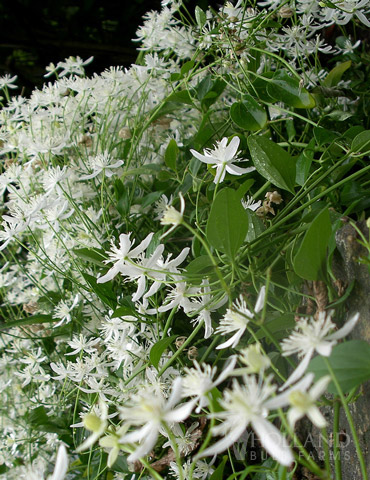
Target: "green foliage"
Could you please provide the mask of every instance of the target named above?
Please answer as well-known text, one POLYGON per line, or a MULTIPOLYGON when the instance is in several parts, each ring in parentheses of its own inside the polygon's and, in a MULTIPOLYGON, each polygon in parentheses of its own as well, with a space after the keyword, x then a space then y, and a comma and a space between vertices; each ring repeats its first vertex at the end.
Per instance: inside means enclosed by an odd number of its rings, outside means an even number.
POLYGON ((230 259, 234 259, 237 252, 244 242, 248 231, 248 217, 235 191, 229 188, 223 188, 216 196, 213 202, 209 216, 206 229, 206 235, 207 239, 212 246, 219 251, 226 254, 230 259))
POLYGON ((291 192, 294 193, 296 170, 295 160, 282 148, 267 138, 260 136, 250 136, 248 139, 248 144, 252 159, 257 171, 265 178, 278 187, 291 192))
POLYGON ((309 226, 297 253, 294 258, 293 266, 296 274, 307 280, 316 280, 324 278, 325 269, 324 269, 328 244, 332 231, 329 213, 327 209, 323 209, 316 217, 309 226))
MULTIPOLYGON (((370 345, 363 340, 352 340, 335 346, 330 356, 329 362, 333 369, 340 386, 344 393, 350 392, 353 388, 357 387, 366 381, 370 379, 370 345)), ((329 374, 327 367, 323 358, 317 355, 310 363, 309 370, 315 374, 316 378, 320 378, 325 375, 329 374)), ((332 381, 328 388, 329 393, 337 394, 337 389, 332 381)))

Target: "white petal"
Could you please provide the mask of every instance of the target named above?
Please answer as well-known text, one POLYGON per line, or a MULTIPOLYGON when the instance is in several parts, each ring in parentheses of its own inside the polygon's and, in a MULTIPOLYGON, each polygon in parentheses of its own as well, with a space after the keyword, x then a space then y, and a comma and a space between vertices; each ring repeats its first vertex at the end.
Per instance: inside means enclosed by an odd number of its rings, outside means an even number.
POLYGON ((308 417, 315 426, 319 428, 324 428, 327 424, 327 423, 324 417, 316 406, 313 406, 308 410, 307 415, 308 417))
POLYGON ((295 423, 304 416, 303 412, 302 412, 298 409, 294 407, 292 407, 288 412, 287 414, 288 422, 291 428, 294 429, 295 423))
POLYGON ((220 183, 224 180, 226 171, 225 170, 225 165, 223 164, 221 164, 217 166, 216 170, 216 174, 214 179, 214 183, 216 184, 220 183))
POLYGON ((365 26, 370 27, 370 23, 366 16, 360 11, 356 11, 355 14, 358 18, 365 26))
POLYGON ((224 160, 226 161, 230 161, 235 155, 236 154, 239 147, 240 142, 240 138, 236 136, 235 137, 234 136, 227 147, 226 146, 224 160))
POLYGON ((143 439, 151 430, 153 428, 151 423, 149 422, 140 428, 134 431, 128 433, 124 435, 120 438, 120 442, 123 443, 130 443, 137 442, 143 439))
POLYGON ((68 468, 68 457, 67 452, 65 446, 61 444, 58 451, 55 467, 53 473, 49 478, 49 480, 63 480, 67 472, 68 468))
POLYGON ((214 382, 214 386, 216 386, 223 382, 230 374, 234 368, 237 360, 237 357, 238 356, 234 355, 229 358, 224 366, 223 370, 216 381, 214 382))
POLYGON ((150 452, 154 446, 157 440, 158 436, 158 430, 154 425, 153 428, 149 431, 144 443, 131 454, 129 456, 127 459, 130 462, 134 462, 138 460, 150 452))
POLYGON ((233 348, 237 345, 245 329, 241 329, 243 330, 238 330, 230 339, 223 343, 217 346, 216 349, 221 349, 226 348, 230 346, 233 346, 233 348))
POLYGON ((149 245, 151 241, 154 234, 153 232, 149 234, 148 235, 137 247, 135 247, 130 253, 130 258, 135 258, 146 249, 149 245))
POLYGON ((169 409, 174 405, 180 401, 182 394, 181 396, 182 388, 182 377, 178 377, 173 381, 172 385, 172 389, 171 394, 167 402, 167 409, 169 409))
POLYGON ((132 297, 132 301, 135 302, 139 300, 141 298, 145 291, 146 285, 146 280, 145 275, 141 275, 139 278, 138 283, 138 287, 136 292, 132 297))
POLYGON ((257 417, 252 420, 252 426, 259 437, 262 445, 271 456, 281 464, 287 466, 291 465, 294 460, 294 458, 288 443, 278 429, 272 424, 263 418, 257 417))
POLYGON ((358 313, 357 313, 351 317, 345 324, 344 326, 334 333, 326 337, 326 339, 331 340, 336 340, 340 339, 344 337, 349 333, 350 333, 355 326, 359 319, 360 314, 358 313))
POLYGON ((285 383, 281 386, 279 390, 283 390, 296 381, 303 375, 306 370, 308 366, 314 351, 314 349, 310 348, 304 357, 290 376, 285 383))
POLYGON ((164 419, 165 421, 170 422, 181 422, 188 418, 192 411, 194 407, 197 400, 195 399, 194 399, 188 402, 187 402, 179 407, 165 414, 164 419))
POLYGON ((242 168, 237 166, 233 164, 228 164, 226 167, 227 172, 231 174, 238 175, 240 175, 248 173, 255 170, 255 168, 254 167, 242 168))
POLYGON ((203 155, 192 149, 190 149, 190 151, 194 157, 195 157, 203 163, 212 164, 218 163, 217 159, 211 156, 207 156, 203 155))
POLYGON ((118 265, 114 265, 104 276, 100 277, 97 279, 97 283, 105 283, 113 279, 120 271, 119 267, 116 266, 118 265))
POLYGON ((311 388, 309 393, 311 398, 315 400, 321 397, 322 394, 326 391, 327 387, 331 380, 330 376, 326 375, 318 380, 311 388))
POLYGON ((267 287, 263 286, 260 291, 255 305, 255 312, 257 313, 262 310, 262 309, 264 305, 266 293, 266 288, 267 287))
POLYGON ((230 433, 221 440, 217 442, 213 445, 202 452, 194 458, 195 460, 206 456, 212 456, 220 453, 224 451, 228 448, 234 443, 236 442, 246 429, 247 425, 246 423, 241 422, 239 426, 231 430, 230 433))
POLYGON ((281 408, 290 404, 289 399, 290 394, 294 391, 298 390, 299 391, 306 391, 313 381, 314 375, 313 373, 308 373, 290 389, 289 389, 265 402, 264 405, 268 410, 274 409, 281 408))
POLYGON ((336 342, 334 341, 330 342, 323 340, 321 343, 316 346, 316 351, 321 355, 327 357, 331 355, 332 349, 336 342))

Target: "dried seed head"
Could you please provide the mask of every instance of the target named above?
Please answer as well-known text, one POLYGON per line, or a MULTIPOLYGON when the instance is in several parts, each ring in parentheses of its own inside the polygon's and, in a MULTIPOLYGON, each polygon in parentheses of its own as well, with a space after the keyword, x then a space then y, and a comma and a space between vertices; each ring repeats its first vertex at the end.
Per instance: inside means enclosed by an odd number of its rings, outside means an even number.
POLYGON ((195 360, 198 356, 198 351, 197 347, 193 346, 189 348, 187 355, 190 361, 191 360, 195 360))
POLYGON ((183 345, 187 338, 186 336, 179 336, 181 337, 177 337, 175 341, 175 345, 178 350, 182 345, 183 345))
POLYGON ((279 204, 282 202, 282 198, 280 194, 276 191, 272 192, 267 192, 265 196, 268 202, 272 203, 279 204))

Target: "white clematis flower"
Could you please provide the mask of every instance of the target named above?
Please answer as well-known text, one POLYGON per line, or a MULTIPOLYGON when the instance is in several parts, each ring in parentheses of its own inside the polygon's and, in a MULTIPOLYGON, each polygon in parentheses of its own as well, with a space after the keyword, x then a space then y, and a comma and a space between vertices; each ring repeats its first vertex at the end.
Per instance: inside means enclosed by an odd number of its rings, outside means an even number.
POLYGON ((308 366, 314 352, 326 357, 330 356, 333 346, 335 346, 338 340, 346 336, 355 326, 359 318, 359 313, 355 314, 346 322, 344 326, 335 332, 332 331, 337 327, 331 320, 334 311, 326 312, 323 311, 319 313, 317 321, 313 317, 300 319, 291 335, 281 343, 284 357, 294 354, 298 354, 298 356, 303 357, 297 368, 293 372, 281 388, 283 389, 289 386, 302 377, 308 366))
MULTIPOLYGON (((228 448, 239 439, 239 438, 250 424, 258 436, 262 445, 273 458, 283 465, 288 466, 293 462, 294 458, 291 450, 285 438, 275 426, 267 420, 269 410, 277 408, 273 394, 275 393, 276 387, 271 384, 269 378, 263 383, 261 379, 257 380, 255 376, 244 376, 244 385, 240 385, 234 378, 232 390, 226 390, 224 394, 224 398, 219 402, 224 411, 211 415, 224 421, 213 428, 213 435, 222 435, 225 437, 213 445, 202 452, 200 456, 209 456, 218 454, 228 448)), ((280 400, 279 406, 283 405, 280 400)))
POLYGON ((226 172, 227 172, 233 175, 241 175, 255 170, 255 167, 243 168, 239 167, 233 164, 240 161, 240 159, 236 157, 237 151, 239 147, 240 141, 239 137, 236 136, 232 138, 228 146, 227 144, 228 140, 226 136, 220 141, 217 142, 215 148, 211 149, 204 149, 204 155, 192 149, 190 150, 193 156, 202 162, 212 165, 216 168, 216 175, 214 179, 215 184, 221 183, 224 179, 226 172))

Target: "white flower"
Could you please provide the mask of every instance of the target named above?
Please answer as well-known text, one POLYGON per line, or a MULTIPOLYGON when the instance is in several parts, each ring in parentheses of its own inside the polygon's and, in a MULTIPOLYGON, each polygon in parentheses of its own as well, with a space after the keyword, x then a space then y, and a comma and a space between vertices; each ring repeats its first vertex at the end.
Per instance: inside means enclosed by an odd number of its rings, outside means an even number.
POLYGON ((197 317, 190 321, 194 324, 197 324, 203 322, 205 330, 204 337, 206 340, 211 336, 214 331, 212 325, 211 313, 216 311, 227 302, 228 298, 226 295, 222 296, 221 299, 214 303, 214 298, 211 294, 211 289, 208 280, 204 279, 201 284, 202 288, 200 299, 193 302, 194 313, 198 313, 197 317))
POLYGON ((291 407, 288 413, 288 420, 291 427, 294 428, 296 421, 306 415, 316 427, 321 428, 325 427, 327 422, 316 405, 317 400, 325 391, 330 381, 330 376, 324 376, 315 384, 311 387, 309 391, 305 391, 304 389, 295 389, 293 388, 289 395, 289 400, 291 407))
POLYGON ((287 356, 295 354, 303 358, 299 364, 281 388, 285 388, 295 382, 304 374, 315 351, 319 354, 326 357, 330 356, 333 347, 338 340, 346 336, 355 326, 359 318, 359 313, 357 313, 350 318, 340 330, 330 334, 336 327, 331 318, 334 312, 330 312, 320 311, 317 321, 313 317, 309 318, 300 319, 291 335, 282 342, 283 355, 287 356))
POLYGON ((120 443, 129 443, 140 442, 140 444, 131 455, 127 458, 129 462, 133 462, 149 453, 156 443, 159 433, 163 423, 181 422, 189 416, 194 405, 194 402, 187 402, 174 409, 181 397, 182 380, 179 376, 173 383, 172 392, 167 402, 162 393, 149 390, 144 390, 133 398, 133 407, 120 407, 120 418, 127 424, 137 426, 142 426, 139 429, 124 435, 120 439, 120 443))
POLYGON ((221 183, 224 179, 226 172, 227 172, 233 175, 241 175, 255 170, 255 167, 243 168, 234 165, 233 162, 239 162, 241 159, 235 158, 240 142, 239 137, 235 136, 227 146, 228 139, 225 137, 220 141, 217 142, 214 149, 205 149, 203 155, 192 149, 190 151, 199 161, 215 166, 216 170, 216 175, 214 179, 215 184, 221 183))
POLYGON ((83 417, 83 424, 86 429, 93 433, 76 449, 77 452, 81 452, 87 449, 94 444, 105 431, 108 425, 108 420, 107 422, 108 414, 108 408, 106 404, 100 399, 99 403, 101 415, 99 416, 92 412, 87 414, 83 417))
POLYGON ((123 273, 127 264, 130 266, 130 261, 135 258, 138 258, 146 249, 149 245, 154 234, 150 233, 138 246, 131 250, 133 243, 130 239, 131 232, 127 234, 121 234, 119 238, 120 244, 119 249, 114 245, 114 241, 111 242, 111 250, 108 254, 110 259, 104 262, 107 263, 114 263, 113 267, 107 272, 107 274, 97 279, 97 283, 104 283, 112 280, 119 272, 123 273))
POLYGON ((198 362, 194 361, 194 368, 183 368, 186 374, 183 378, 183 390, 182 397, 194 397, 198 403, 196 413, 199 413, 203 408, 209 404, 208 394, 215 387, 224 381, 229 375, 235 366, 237 358, 232 356, 216 380, 214 380, 215 374, 216 376, 217 367, 212 367, 206 364, 199 365, 198 362))
POLYGON ((181 224, 183 220, 183 216, 185 208, 185 201, 180 191, 179 195, 180 201, 180 211, 178 211, 172 206, 167 205, 162 217, 161 216, 160 223, 163 225, 172 225, 172 227, 163 235, 160 237, 162 238, 166 236, 174 230, 177 226, 181 224))
MULTIPOLYGON (((254 314, 247 307, 245 300, 240 296, 233 304, 232 308, 227 310, 225 316, 220 320, 220 324, 214 333, 226 334, 237 331, 230 339, 216 347, 216 349, 221 349, 229 347, 235 348, 239 342, 246 329, 249 322, 254 316, 254 314)), ((265 287, 262 287, 256 302, 254 312, 258 313, 263 307, 265 296, 265 287)))
POLYGON ((261 352, 261 346, 260 342, 255 344, 251 345, 244 349, 240 351, 240 355, 239 359, 248 367, 242 370, 249 374, 254 373, 263 373, 266 369, 270 367, 271 361, 269 357, 261 352))
POLYGON ((123 165, 123 160, 119 160, 113 163, 113 159, 108 152, 104 152, 92 157, 91 155, 89 158, 89 165, 93 171, 91 174, 84 175, 80 177, 80 180, 85 180, 94 178, 103 172, 106 177, 110 177, 114 175, 112 169, 116 169, 123 165))
POLYGON ((5 76, 0 77, 0 90, 6 88, 14 89, 19 88, 15 85, 12 84, 17 80, 17 76, 16 75, 12 77, 8 74, 3 75, 5 76))
POLYGON ((288 466, 293 462, 293 455, 288 444, 283 436, 277 428, 266 419, 270 409, 275 408, 274 398, 272 396, 277 388, 271 384, 269 378, 263 384, 261 380, 257 382, 256 378, 252 376, 244 376, 244 385, 240 385, 234 378, 232 390, 226 390, 224 394, 224 398, 219 402, 224 411, 213 414, 223 422, 213 428, 213 435, 223 435, 224 437, 215 444, 203 451, 200 456, 208 456, 217 454, 227 449, 235 442, 236 442, 250 424, 258 436, 262 445, 273 458, 283 465, 288 466))
POLYGON ((53 326, 58 327, 64 323, 67 324, 71 322, 72 318, 71 313, 78 303, 80 299, 79 295, 77 294, 74 299, 72 303, 73 304, 70 304, 63 300, 62 299, 54 309, 53 318, 61 320, 58 323, 53 326))

